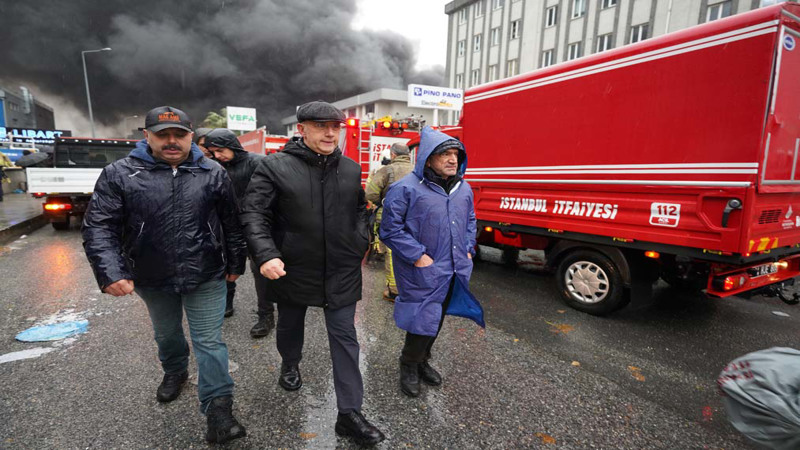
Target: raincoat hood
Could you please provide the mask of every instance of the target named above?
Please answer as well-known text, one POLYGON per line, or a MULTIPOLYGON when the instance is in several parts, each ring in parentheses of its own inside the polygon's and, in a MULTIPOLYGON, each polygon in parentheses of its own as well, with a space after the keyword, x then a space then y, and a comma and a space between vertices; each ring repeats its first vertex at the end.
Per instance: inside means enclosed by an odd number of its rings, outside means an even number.
POLYGON ((415 168, 413 172, 420 180, 424 178, 424 173, 425 165, 428 159, 435 151, 438 147, 448 141, 454 141, 458 144, 459 154, 458 159, 459 161, 458 176, 463 177, 467 167, 467 156, 462 143, 453 137, 429 127, 424 127, 421 133, 420 144, 417 155, 415 168))
MULTIPOLYGON (((146 139, 142 139, 136 143, 135 148, 130 152, 129 156, 154 165, 161 163, 162 164, 166 164, 165 162, 155 160, 151 152, 146 139)), ((192 142, 190 152, 186 160, 179 165, 185 165, 188 163, 194 163, 199 167, 205 169, 210 169, 209 161, 204 156, 199 147, 194 143, 192 142)))

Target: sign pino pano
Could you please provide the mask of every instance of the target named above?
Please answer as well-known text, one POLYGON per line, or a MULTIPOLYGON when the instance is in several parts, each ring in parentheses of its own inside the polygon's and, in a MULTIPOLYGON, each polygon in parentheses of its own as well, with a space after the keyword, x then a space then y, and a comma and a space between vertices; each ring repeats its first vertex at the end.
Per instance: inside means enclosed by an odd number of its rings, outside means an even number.
POLYGON ((411 84, 408 87, 408 107, 414 107, 432 109, 455 110, 461 110, 463 105, 463 91, 459 89, 455 89, 442 87, 411 84))

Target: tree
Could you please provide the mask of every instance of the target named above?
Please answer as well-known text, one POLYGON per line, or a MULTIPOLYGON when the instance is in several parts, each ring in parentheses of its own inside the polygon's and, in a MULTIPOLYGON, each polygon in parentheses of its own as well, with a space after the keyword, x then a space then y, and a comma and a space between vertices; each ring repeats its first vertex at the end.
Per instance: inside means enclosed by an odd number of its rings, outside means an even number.
POLYGON ((227 108, 222 108, 219 113, 214 111, 210 111, 200 126, 208 128, 227 128, 227 108))

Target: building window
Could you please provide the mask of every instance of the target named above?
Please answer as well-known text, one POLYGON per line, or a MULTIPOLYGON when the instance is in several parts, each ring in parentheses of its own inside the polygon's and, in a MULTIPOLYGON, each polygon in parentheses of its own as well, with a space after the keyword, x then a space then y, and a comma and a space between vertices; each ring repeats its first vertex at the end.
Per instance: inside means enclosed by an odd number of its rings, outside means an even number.
POLYGON ((616 6, 617 2, 617 0, 602 0, 601 8, 604 9, 616 6))
POLYGON ((517 20, 512 22, 511 21, 510 34, 510 38, 511 40, 518 39, 520 36, 520 30, 521 20, 517 20))
POLYGON ((504 0, 492 0, 493 4, 493 9, 497 9, 502 8, 504 4, 504 0))
POLYGON ((602 52, 613 48, 613 34, 609 33, 604 35, 599 36, 597 42, 597 52, 602 52))
POLYGON ((479 84, 480 84, 480 69, 476 69, 472 70, 471 75, 470 86, 475 86, 479 84))
POLYGON ((463 89, 464 87, 464 79, 463 74, 456 74, 455 85, 455 87, 459 89, 463 89))
POLYGON ((556 25, 557 21, 557 14, 558 6, 551 6, 553 7, 547 8, 545 16, 546 18, 545 27, 550 27, 556 25))
POLYGON ((464 40, 459 40, 458 43, 457 53, 459 57, 464 56, 465 52, 466 41, 464 40))
POLYGON ((481 42, 482 34, 478 34, 473 36, 473 52, 477 52, 481 51, 481 42))
POLYGON ((585 12, 585 1, 587 0, 573 0, 572 5, 573 6, 572 13, 572 19, 577 18, 583 16, 585 12))
POLYGON ((551 48, 550 50, 546 50, 542 52, 541 65, 542 68, 547 67, 553 64, 554 62, 554 52, 551 48))
POLYGON ((488 81, 495 81, 499 79, 499 70, 498 65, 494 64, 496 65, 491 65, 488 67, 488 71, 487 78, 488 76, 488 81))
POLYGON ((496 27, 491 29, 490 36, 490 45, 493 46, 499 45, 500 41, 500 27, 496 27))
POLYGON ((512 59, 507 62, 507 64, 506 73, 508 77, 514 76, 518 74, 518 60, 516 59, 512 59))
POLYGON ((649 25, 646 23, 631 27, 631 32, 630 43, 634 43, 639 42, 648 38, 649 25))
POLYGON ((567 60, 573 60, 578 58, 582 56, 581 49, 581 44, 582 43, 579 42, 571 44, 568 47, 568 51, 567 60))
POLYGON ((466 7, 459 10, 459 23, 463 24, 467 22, 468 12, 466 7))
POLYGON ((708 6, 707 12, 707 16, 706 21, 708 22, 727 17, 731 15, 731 1, 729 0, 717 4, 708 6))
POLYGON ((475 3, 474 8, 474 16, 475 18, 482 17, 484 14, 484 4, 485 6, 484 0, 482 0, 475 3))

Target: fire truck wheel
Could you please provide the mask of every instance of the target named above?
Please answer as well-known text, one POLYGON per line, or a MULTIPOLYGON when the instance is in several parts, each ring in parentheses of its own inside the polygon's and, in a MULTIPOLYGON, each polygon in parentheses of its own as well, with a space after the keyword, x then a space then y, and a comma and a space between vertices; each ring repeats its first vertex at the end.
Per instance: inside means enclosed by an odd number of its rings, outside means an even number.
POLYGON ((56 221, 52 222, 51 223, 54 229, 59 231, 68 230, 70 225, 70 219, 68 215, 65 220, 56 221))
POLYGON ((624 306, 626 302, 622 279, 618 269, 610 259, 596 251, 588 250, 577 250, 565 256, 559 264, 556 274, 558 285, 564 300, 572 308, 594 315, 602 315, 610 313, 624 306))

